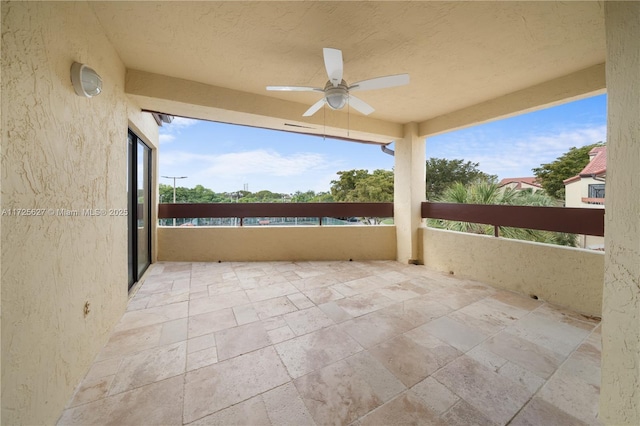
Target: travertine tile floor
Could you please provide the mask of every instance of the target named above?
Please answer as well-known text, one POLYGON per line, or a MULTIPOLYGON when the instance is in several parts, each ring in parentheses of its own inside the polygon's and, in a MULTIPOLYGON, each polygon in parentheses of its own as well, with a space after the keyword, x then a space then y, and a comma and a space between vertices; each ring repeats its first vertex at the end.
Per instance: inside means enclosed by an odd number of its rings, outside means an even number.
POLYGON ((453 425, 563 425, 596 424, 600 377, 600 325, 595 321, 536 300, 474 282, 438 274, 422 266, 412 266, 391 262, 277 262, 269 263, 156 263, 129 304, 128 308, 60 418, 59 424, 276 425, 337 424, 350 425, 448 424, 453 425))

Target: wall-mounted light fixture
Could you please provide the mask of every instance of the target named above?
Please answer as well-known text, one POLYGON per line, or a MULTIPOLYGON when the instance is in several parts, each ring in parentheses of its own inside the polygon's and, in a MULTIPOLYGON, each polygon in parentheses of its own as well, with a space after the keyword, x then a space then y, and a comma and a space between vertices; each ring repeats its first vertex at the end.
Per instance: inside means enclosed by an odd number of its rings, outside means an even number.
POLYGON ((102 89, 102 78, 91 68, 81 63, 74 62, 71 67, 71 79, 75 92, 77 95, 90 98, 101 93, 102 89))

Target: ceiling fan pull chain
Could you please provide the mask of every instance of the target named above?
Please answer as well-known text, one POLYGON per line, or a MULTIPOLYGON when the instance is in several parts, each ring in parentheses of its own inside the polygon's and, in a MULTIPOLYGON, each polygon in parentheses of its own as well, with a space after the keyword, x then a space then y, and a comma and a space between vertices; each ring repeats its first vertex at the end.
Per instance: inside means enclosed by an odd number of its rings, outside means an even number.
POLYGON ((326 105, 324 105, 323 108, 323 142, 326 142, 326 105))

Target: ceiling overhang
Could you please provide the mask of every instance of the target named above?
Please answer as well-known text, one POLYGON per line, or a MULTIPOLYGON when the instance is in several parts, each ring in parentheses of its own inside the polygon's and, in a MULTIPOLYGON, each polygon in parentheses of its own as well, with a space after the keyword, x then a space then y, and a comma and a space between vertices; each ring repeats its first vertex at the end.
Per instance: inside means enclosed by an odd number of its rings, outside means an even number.
POLYGON ((424 136, 431 136, 466 127, 521 114, 604 93, 606 91, 605 64, 599 64, 589 68, 511 93, 434 118, 421 122, 419 128, 419 135, 424 136))
POLYGON ((125 88, 126 92, 142 109, 174 115, 214 121, 309 134, 326 136, 356 141, 386 144, 403 137, 403 125, 347 112, 331 110, 327 107, 311 117, 302 117, 302 113, 309 107, 304 104, 200 83, 136 70, 127 70, 125 88))
POLYGON ((418 2, 277 2, 217 1, 195 2, 93 2, 89 4, 127 70, 126 92, 146 110, 261 127, 384 143, 401 138, 404 123, 417 123, 423 137, 595 94, 604 91, 605 36, 603 3, 598 1, 552 2, 529 1, 507 2, 460 2, 456 1, 418 2), (322 54, 324 46, 342 50, 344 62, 344 80, 349 83, 379 76, 408 73, 412 81, 405 86, 359 92, 357 96, 376 109, 369 117, 352 110, 320 110, 308 120, 301 115, 322 96, 316 92, 266 92, 267 85, 324 86, 327 80, 322 54))
MULTIPOLYGON (((135 70, 127 70, 125 92, 145 110, 206 120, 330 137, 361 142, 387 144, 403 137, 403 123, 395 123, 341 111, 335 111, 326 107, 313 117, 302 117, 302 112, 308 107, 304 104, 204 84, 135 70)), ((418 123, 419 137, 425 137, 520 114, 603 93, 606 88, 604 63, 568 75, 418 123)))

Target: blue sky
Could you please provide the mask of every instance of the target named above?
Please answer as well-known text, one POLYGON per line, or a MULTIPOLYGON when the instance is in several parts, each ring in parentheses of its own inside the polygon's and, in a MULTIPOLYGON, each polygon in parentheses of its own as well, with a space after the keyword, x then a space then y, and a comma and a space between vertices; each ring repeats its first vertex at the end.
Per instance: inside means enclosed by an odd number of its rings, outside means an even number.
MULTIPOLYGON (((280 193, 292 193, 298 190, 328 191, 337 171, 355 169, 393 169, 393 157, 383 153, 378 146, 341 141, 318 137, 181 118, 177 117, 173 122, 160 128, 159 175, 189 177, 178 182, 179 186, 191 187, 200 184, 217 192, 230 192, 243 189, 245 183, 252 192, 265 189, 280 193)), ((467 160, 480 163, 479 169, 490 174, 496 174, 499 178, 533 176, 531 169, 543 163, 550 162, 574 146, 579 147, 606 139, 606 94, 551 108, 432 137, 427 139, 426 158, 433 157, 467 160)), ((162 183, 172 184, 171 180, 161 179, 162 183)))

